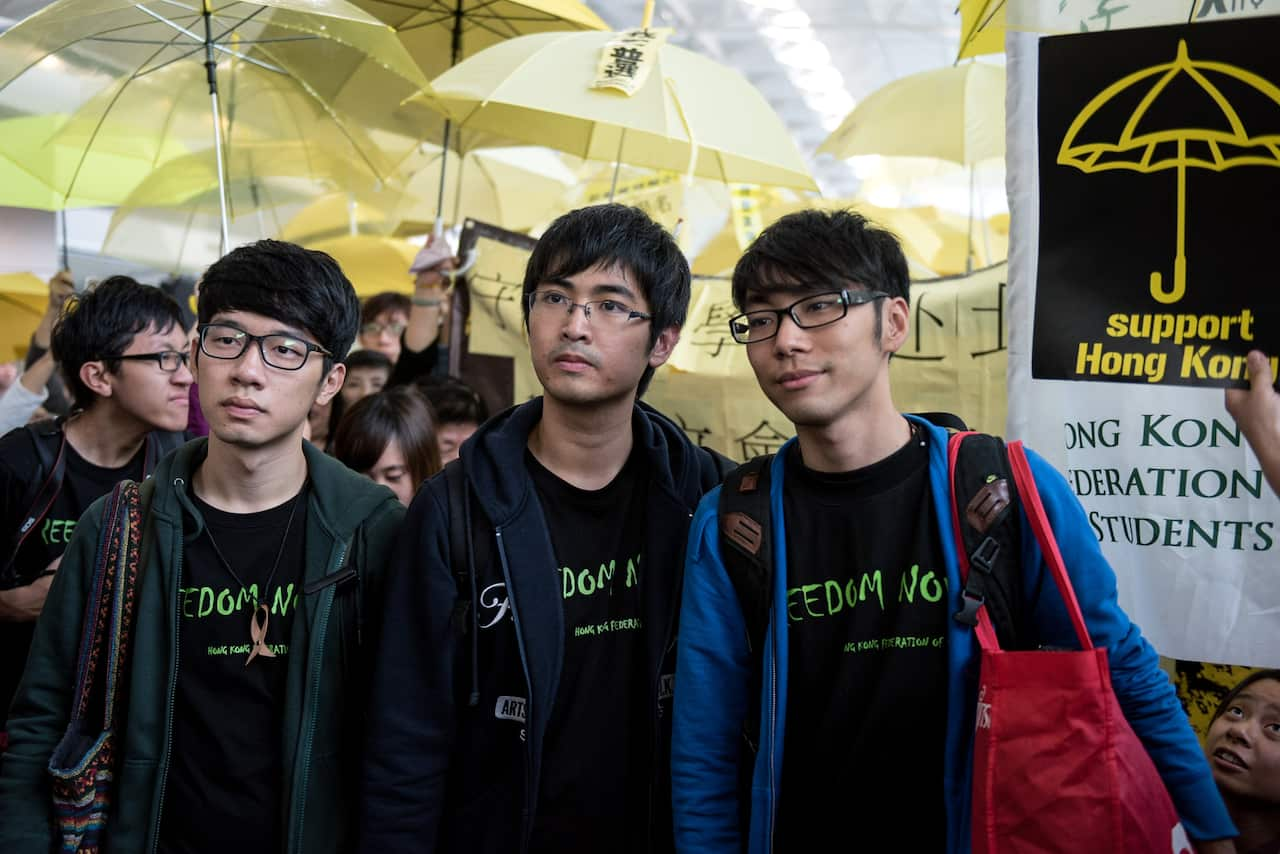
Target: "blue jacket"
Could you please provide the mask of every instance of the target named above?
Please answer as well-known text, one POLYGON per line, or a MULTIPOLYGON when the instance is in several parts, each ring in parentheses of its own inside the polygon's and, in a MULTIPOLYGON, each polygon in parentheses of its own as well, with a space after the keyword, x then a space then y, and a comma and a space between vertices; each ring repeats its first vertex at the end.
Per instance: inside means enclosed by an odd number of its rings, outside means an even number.
MULTIPOLYGON (((451 565, 449 501, 445 475, 430 479, 411 503, 389 574, 384 602, 371 618, 377 664, 372 679, 362 785, 360 850, 369 854, 393 851, 517 854, 525 850, 536 818, 545 733, 562 671, 565 633, 562 598, 547 523, 524 460, 529 432, 542 417, 541 398, 496 415, 461 447, 460 462, 475 500, 471 517, 477 576, 503 579, 519 650, 488 642, 476 627, 476 610, 492 604, 479 589, 473 590, 468 614, 472 628, 464 639, 454 625, 459 586, 451 565), (494 716, 495 705, 511 699, 522 700, 523 735, 513 739, 509 723, 494 716), (498 696, 498 686, 523 685, 523 698, 498 696)), ((648 677, 655 693, 649 706, 655 759, 650 790, 652 852, 671 850, 668 771, 671 685, 684 544, 692 512, 702 495, 720 481, 722 465, 711 452, 693 445, 677 425, 644 404, 636 405, 632 421, 634 440, 647 459, 645 627, 648 677)))
MULTIPOLYGON (((774 851, 773 829, 784 754, 788 649, 786 614, 786 532, 783 508, 784 458, 794 440, 772 460, 770 497, 774 540, 774 604, 765 638, 761 697, 749 699, 750 665, 745 621, 721 556, 717 517, 719 488, 703 498, 694 517, 688 543, 679 636, 672 745, 672 788, 677 852, 742 852, 742 827, 749 827, 749 852, 757 854, 774 851), (739 772, 741 730, 748 701, 761 703, 759 749, 752 774, 750 814, 740 825, 739 772)), ((1158 656, 1116 602, 1116 581, 1080 506, 1063 477, 1039 456, 1028 452, 1032 469, 1093 641, 1108 650, 1113 687, 1125 715, 1153 759, 1192 839, 1234 837, 1235 831, 1195 737, 1167 676, 1158 668, 1158 656)), ((965 854, 970 850, 970 779, 979 648, 970 628, 949 619, 946 644, 949 666, 944 781, 948 853, 965 854)), ((1038 582, 1044 571, 1039 546, 1024 517, 1021 541, 1026 595, 1039 597, 1025 603, 1042 645, 1075 648, 1078 644, 1055 584, 1038 582)), ((930 478, 951 591, 962 591, 949 505, 946 431, 913 418, 927 428, 930 478)))

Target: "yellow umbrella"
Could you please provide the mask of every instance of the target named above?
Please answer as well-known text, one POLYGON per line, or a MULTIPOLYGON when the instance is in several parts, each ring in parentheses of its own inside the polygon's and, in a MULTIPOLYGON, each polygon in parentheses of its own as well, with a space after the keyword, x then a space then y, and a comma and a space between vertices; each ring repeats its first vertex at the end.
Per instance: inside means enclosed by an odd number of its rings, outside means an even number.
POLYGON ((1007 0, 961 0, 957 10, 961 17, 961 30, 960 47, 957 59, 962 59, 989 54, 999 54, 1005 51, 1004 37, 1006 26, 1007 0))
POLYGON ((58 189, 80 165, 83 148, 57 141, 56 132, 69 120, 67 115, 21 116, 0 120, 0 205, 51 210, 69 208, 108 206, 116 204, 153 170, 156 160, 165 160, 185 153, 185 149, 175 142, 155 151, 139 151, 137 146, 103 146, 89 153, 73 196, 67 197, 58 189))
POLYGON ((7 361, 25 354, 31 334, 35 329, 44 313, 49 297, 49 285, 32 273, 0 274, 0 361, 7 361))
POLYGON ((932 157, 971 166, 985 159, 1005 156, 1005 73, 1002 67, 977 62, 915 74, 896 80, 869 95, 849 113, 834 132, 819 146, 818 151, 842 159, 862 155, 932 157))
POLYGON ((738 72, 692 52, 665 43, 657 49, 647 78, 632 95, 594 87, 602 50, 620 35, 613 32, 533 34, 501 42, 460 63, 433 81, 429 97, 464 127, 506 134, 532 144, 543 145, 581 157, 686 173, 692 164, 694 174, 716 180, 817 189, 785 126, 765 100, 738 72))
POLYGON ((279 234, 284 224, 307 203, 339 187, 372 188, 377 179, 358 162, 312 150, 299 143, 242 145, 230 150, 226 165, 227 178, 220 182, 214 162, 204 154, 187 155, 161 166, 136 188, 114 212, 103 246, 103 253, 170 271, 199 271, 219 256, 220 188, 225 188, 229 220, 226 229, 234 245, 279 234))
MULTIPOLYGON (((513 231, 525 231, 553 216, 564 193, 576 182, 576 177, 556 152, 540 147, 499 147, 470 151, 459 163, 443 170, 446 184, 443 218, 445 223, 459 223, 466 217, 497 225, 513 231)), ((391 212, 398 222, 397 232, 403 234, 423 234, 430 230, 436 214, 434 190, 439 185, 444 164, 440 150, 410 157, 401 168, 409 174, 404 184, 407 199, 391 212), (430 206, 416 200, 432 197, 430 206)))
MULTIPOLYGON (((283 225, 279 234, 280 239, 300 244, 354 234, 389 235, 394 229, 395 223, 389 212, 397 203, 393 200, 388 204, 367 201, 358 194, 346 192, 335 192, 321 196, 303 208, 283 225)), ((384 192, 394 198, 399 195, 396 191, 385 188, 384 192)))
POLYGON ((461 60, 505 39, 534 33, 552 31, 605 30, 608 26, 587 6, 574 0, 353 0, 353 4, 393 27, 427 77, 434 77, 461 60))
MULTIPOLYGON (((807 209, 837 210, 851 209, 896 234, 900 239, 914 279, 956 274, 965 272, 968 252, 966 224, 964 217, 942 213, 931 207, 902 208, 898 209, 879 207, 857 199, 807 199, 796 202, 770 206, 759 214, 760 227, 769 225, 788 214, 807 209)), ((714 237, 692 263, 693 273, 700 275, 722 275, 730 272, 745 248, 731 224, 714 237)), ((993 262, 981 256, 978 265, 983 266, 993 262)))
MULTIPOLYGON (((85 158, 68 174, 39 174, 66 199, 75 198, 90 155, 98 151, 129 151, 162 163, 159 153, 175 143, 188 152, 213 144, 212 163, 222 164, 224 140, 281 138, 344 142, 375 172, 387 172, 399 158, 378 153, 386 133, 410 142, 422 129, 425 113, 401 102, 425 85, 424 76, 388 27, 342 0, 231 0, 214 7, 212 0, 193 5, 156 0, 57 0, 0 35, 0 109, 39 102, 43 111, 71 116, 49 141, 79 148, 85 158)), ((24 160, 18 164, 35 172, 43 164, 24 160)))
POLYGON ((308 243, 308 248, 324 251, 335 258, 355 287, 357 294, 364 297, 383 291, 413 292, 413 277, 408 270, 420 246, 405 240, 369 235, 355 235, 308 243))

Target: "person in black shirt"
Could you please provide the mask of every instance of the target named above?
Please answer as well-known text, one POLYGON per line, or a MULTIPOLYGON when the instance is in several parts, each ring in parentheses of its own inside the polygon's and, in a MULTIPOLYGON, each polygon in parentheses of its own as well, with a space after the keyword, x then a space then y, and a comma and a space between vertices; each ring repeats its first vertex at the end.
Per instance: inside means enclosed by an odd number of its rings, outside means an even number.
POLYGON ((378 637, 362 783, 360 849, 365 852, 659 852, 671 850, 668 750, 674 639, 682 552, 691 511, 702 494, 720 479, 719 462, 667 419, 637 400, 676 344, 690 298, 690 268, 671 236, 638 209, 606 204, 570 212, 551 224, 529 258, 523 289, 532 363, 546 394, 495 417, 462 445, 460 459, 426 485, 411 505, 374 630, 378 637), (454 516, 449 484, 455 474, 464 485, 466 506, 454 516), (466 543, 464 555, 450 546, 454 529, 466 543))
POLYGON ((25 664, 35 621, 43 607, 54 574, 82 513, 121 479, 143 480, 163 449, 177 445, 181 435, 147 438, 155 431, 180 433, 186 426, 191 375, 187 365, 187 341, 179 306, 162 291, 125 277, 111 277, 82 298, 70 297, 68 310, 54 326, 50 344, 76 405, 69 419, 19 427, 0 438, 0 529, 3 533, 0 578, 0 731, 25 664), (37 491, 56 472, 48 471, 41 457, 56 460, 60 452, 65 468, 51 500, 37 491), (20 530, 31 517, 24 537, 20 530))
MULTIPOLYGON (((802 211, 782 218, 760 234, 735 267, 732 292, 739 314, 729 321, 764 393, 795 426, 796 435, 768 464, 769 538, 736 537, 741 525, 720 526, 720 489, 704 498, 692 523, 684 578, 673 728, 672 771, 676 849, 692 854, 828 850, 834 837, 844 850, 969 852, 973 737, 978 707, 978 648, 969 625, 958 618, 963 592, 952 529, 947 431, 895 409, 889 361, 910 339, 908 268, 897 238, 850 211, 802 211), (772 578, 760 586, 769 608, 762 624, 746 625, 757 613, 741 575, 728 572, 738 548, 762 542, 772 545, 772 578)), ((1176 696, 1153 651, 1116 603, 1116 578, 1066 480, 1037 455, 1027 453, 1093 643, 1108 650, 1111 683, 1132 727, 1150 754, 1198 851, 1229 851, 1233 828, 1176 696)), ((1078 643, 1031 531, 1021 518, 1019 551, 1007 557, 1027 594, 1014 603, 1035 646, 1074 648, 1078 643)), ((723 488, 748 491, 745 477, 734 475, 723 488)))
MULTIPOLYGON (((319 452, 302 438, 308 410, 338 395, 359 317, 355 291, 332 257, 287 243, 262 241, 235 249, 210 267, 203 278, 198 307, 198 335, 189 350, 210 435, 188 443, 159 463, 144 520, 130 668, 119 693, 128 699, 128 720, 117 736, 113 803, 105 824, 109 850, 189 854, 347 853, 355 845, 355 777, 361 739, 368 650, 364 627, 404 509, 392 492, 319 452)), ((103 510, 99 501, 81 519, 53 586, 10 717, 11 748, 0 768, 0 851, 47 854, 53 841, 46 767, 67 723, 80 633, 103 510)))

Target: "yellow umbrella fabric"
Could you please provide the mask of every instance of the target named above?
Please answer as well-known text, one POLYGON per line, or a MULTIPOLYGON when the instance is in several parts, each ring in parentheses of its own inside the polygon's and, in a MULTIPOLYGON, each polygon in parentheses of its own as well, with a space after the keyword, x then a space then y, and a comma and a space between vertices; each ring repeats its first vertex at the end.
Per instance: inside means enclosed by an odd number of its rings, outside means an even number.
MULTIPOLYGON (((769 206, 759 216, 762 228, 788 214, 807 209, 837 210, 850 209, 896 234, 900 239, 914 279, 960 274, 966 272, 966 257, 969 252, 966 217, 941 212, 932 207, 882 208, 858 199, 807 199, 796 202, 769 206)), ((693 261, 691 270, 698 275, 723 275, 730 272, 745 248, 730 225, 717 234, 693 261)), ((989 266, 1007 256, 1007 238, 993 241, 992 258, 987 258, 975 240, 975 267, 989 266)))
POLYGON ((535 33, 553 31, 607 30, 607 25, 587 6, 574 0, 353 0, 355 5, 393 27, 408 50, 428 77, 435 77, 460 60, 506 39, 535 33))
POLYGON ((324 251, 335 258, 362 298, 382 291, 413 292, 413 278, 408 270, 420 246, 405 240, 369 235, 356 235, 309 243, 308 248, 324 251))
POLYGON ((909 75, 878 89, 856 106, 817 150, 841 159, 862 155, 932 157, 967 165, 1005 154, 1005 71, 998 66, 976 62, 909 75))
POLYGON ((0 151, 69 200, 82 196, 80 185, 98 152, 150 159, 156 167, 174 153, 203 150, 213 145, 215 124, 203 60, 206 49, 216 62, 221 130, 232 147, 241 139, 303 139, 335 150, 341 143, 375 172, 390 172, 430 119, 420 106, 401 103, 425 84, 425 78, 390 28, 342 0, 232 0, 214 7, 147 0, 57 0, 0 35, 0 110, 68 116, 46 142, 77 148, 86 158, 69 171, 26 152, 0 151), (381 146, 392 139, 399 142, 403 150, 386 152, 381 146), (205 24, 212 38, 205 45, 205 24))
POLYGON ((65 115, 17 116, 0 121, 0 205, 51 210, 69 208, 108 206, 116 204, 153 170, 155 163, 184 154, 186 150, 176 142, 154 150, 141 149, 137 146, 101 146, 86 158, 74 196, 67 198, 58 190, 80 165, 83 148, 62 142, 52 141, 57 131, 70 118, 65 115))
POLYGON ((353 231, 357 234, 390 235, 396 224, 390 212, 398 206, 402 193, 385 187, 382 193, 367 196, 348 192, 335 192, 321 196, 303 208, 283 225, 279 235, 280 240, 303 244, 314 241, 350 235, 353 231), (384 203, 379 197, 386 195, 387 199, 384 203))
MULTIPOLYGON (((469 218, 501 226, 512 231, 525 231, 553 217, 563 196, 577 179, 556 152, 540 147, 499 147, 471 151, 460 162, 452 157, 445 169, 444 222, 453 224, 469 218)), ((403 234, 423 234, 428 232, 436 215, 436 190, 440 183, 441 157, 437 151, 409 158, 402 168, 411 173, 404 184, 407 200, 392 211, 393 217, 399 221, 397 232, 403 234)))
POLYGON ((33 273, 0 274, 0 362, 20 357, 25 354, 31 334, 39 323, 49 299, 49 285, 33 273))
MULTIPOLYGON (((103 253, 169 271, 200 271, 219 256, 219 180, 212 158, 200 153, 180 157, 158 168, 127 197, 113 215, 103 246, 103 253)), ((296 143, 242 145, 230 150, 226 165, 231 246, 279 234, 285 222, 313 200, 340 187, 371 189, 377 180, 361 164, 296 143)))
POLYGON ((1008 0, 960 0, 958 11, 961 17, 961 29, 960 48, 957 60, 983 55, 1004 53, 1005 49, 1004 41, 1008 0))
POLYGON ((433 81, 429 97, 465 128, 503 133, 528 143, 547 146, 586 159, 612 161, 685 173, 695 153, 694 174, 715 180, 817 189, 787 129, 763 97, 738 72, 692 52, 665 43, 658 49, 656 63, 644 84, 632 95, 592 88, 603 47, 618 36, 614 32, 533 34, 501 42, 463 61, 433 81))

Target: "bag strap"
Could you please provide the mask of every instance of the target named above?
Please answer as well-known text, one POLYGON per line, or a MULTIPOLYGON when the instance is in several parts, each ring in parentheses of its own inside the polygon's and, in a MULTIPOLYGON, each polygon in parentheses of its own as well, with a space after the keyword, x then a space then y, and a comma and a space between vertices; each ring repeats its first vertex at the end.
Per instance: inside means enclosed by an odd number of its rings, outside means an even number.
POLYGON ((1093 646, 1085 621, 1045 510, 1022 442, 1018 441, 1009 445, 1009 457, 1017 487, 1023 499, 1024 510, 1039 543, 1045 560, 1049 567, 1063 599, 1082 650, 1091 650, 1093 646))
POLYGON ((89 596, 87 600, 77 663, 76 688, 72 720, 84 720, 90 715, 92 703, 100 690, 103 704, 102 729, 110 729, 113 720, 115 695, 124 677, 136 611, 135 604, 141 565, 141 531, 143 522, 139 485, 126 479, 118 483, 108 497, 104 507, 89 596))
POLYGON ((774 570, 770 497, 770 470, 774 455, 770 454, 754 458, 728 474, 721 486, 718 509, 722 556, 725 568, 737 596, 746 626, 750 654, 757 656, 762 649, 772 599, 771 593, 774 570))

